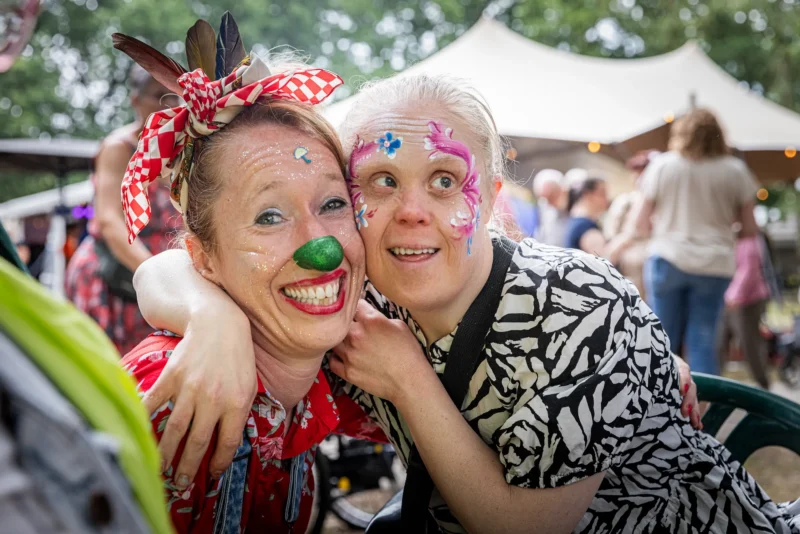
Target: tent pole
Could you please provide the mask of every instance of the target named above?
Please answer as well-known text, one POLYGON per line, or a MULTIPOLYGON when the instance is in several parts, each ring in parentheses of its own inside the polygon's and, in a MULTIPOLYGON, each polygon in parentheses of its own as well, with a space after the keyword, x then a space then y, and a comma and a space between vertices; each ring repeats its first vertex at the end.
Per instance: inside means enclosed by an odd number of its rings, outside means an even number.
POLYGON ((46 240, 45 256, 45 267, 39 280, 56 295, 63 298, 65 293, 65 265, 64 248, 66 240, 66 231, 68 208, 66 208, 64 187, 67 173, 67 164, 64 158, 59 158, 58 168, 56 174, 59 193, 59 203, 51 216, 50 226, 46 240))

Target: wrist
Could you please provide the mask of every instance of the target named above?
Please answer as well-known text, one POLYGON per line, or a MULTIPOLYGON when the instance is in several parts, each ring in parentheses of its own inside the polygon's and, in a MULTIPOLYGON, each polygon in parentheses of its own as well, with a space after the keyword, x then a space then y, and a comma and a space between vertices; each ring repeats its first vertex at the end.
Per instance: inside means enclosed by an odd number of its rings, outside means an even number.
POLYGON ((245 314, 230 298, 230 297, 215 286, 214 291, 200 292, 189 300, 188 313, 188 322, 184 327, 188 329, 209 328, 216 329, 223 327, 233 332, 245 332, 250 336, 250 325, 249 320, 245 314))
POLYGON ((433 392, 437 388, 444 388, 437 374, 427 361, 427 359, 423 359, 420 364, 413 367, 409 372, 404 374, 396 386, 396 392, 393 399, 389 399, 398 409, 401 413, 405 413, 410 408, 419 403, 421 391, 428 392, 433 392))

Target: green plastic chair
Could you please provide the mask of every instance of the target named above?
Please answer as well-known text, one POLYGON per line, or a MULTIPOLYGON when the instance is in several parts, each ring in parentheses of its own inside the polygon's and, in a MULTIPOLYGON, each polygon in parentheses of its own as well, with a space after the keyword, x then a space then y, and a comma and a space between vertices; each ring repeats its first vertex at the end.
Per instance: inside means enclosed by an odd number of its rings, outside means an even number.
POLYGON ((747 412, 746 416, 740 421, 725 439, 724 444, 735 460, 743 463, 756 451, 767 446, 779 446, 784 447, 800 455, 800 405, 785 398, 739 382, 725 378, 701 373, 691 373, 697 386, 698 400, 711 403, 702 419, 705 432, 716 436, 723 424, 735 409, 741 409, 747 412))

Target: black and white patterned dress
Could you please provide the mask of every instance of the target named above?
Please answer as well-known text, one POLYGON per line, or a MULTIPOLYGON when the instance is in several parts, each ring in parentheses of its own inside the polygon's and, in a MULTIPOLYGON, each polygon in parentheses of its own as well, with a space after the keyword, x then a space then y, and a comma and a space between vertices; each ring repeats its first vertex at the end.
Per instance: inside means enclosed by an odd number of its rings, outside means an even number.
MULTIPOLYGON (((528 240, 519 245, 507 274, 503 295, 484 347, 486 356, 473 377, 461 411, 470 424, 498 454, 509 484, 530 488, 548 488, 572 483, 604 471, 606 477, 575 532, 605 533, 610 532, 759 532, 800 533, 800 502, 775 504, 725 448, 709 435, 694 430, 680 412, 679 379, 662 326, 631 284, 606 262, 578 251, 550 247, 528 240)), ((382 426, 405 463, 412 444, 409 429, 393 404, 348 385, 350 395, 382 426)), ((397 307, 368 285, 366 299, 389 317, 405 320, 423 346, 427 346, 423 333, 406 310, 397 307)), ((465 532, 436 492, 430 506, 444 533, 465 532)), ((435 342, 426 353, 437 373, 444 373, 453 333, 435 342)))

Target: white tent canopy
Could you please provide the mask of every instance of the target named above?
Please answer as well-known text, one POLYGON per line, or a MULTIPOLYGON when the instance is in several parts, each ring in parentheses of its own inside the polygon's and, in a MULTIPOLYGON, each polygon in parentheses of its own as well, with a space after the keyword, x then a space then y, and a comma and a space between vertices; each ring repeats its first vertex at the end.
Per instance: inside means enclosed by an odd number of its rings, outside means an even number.
MULTIPOLYGON (((437 53, 402 72, 400 76, 423 73, 446 74, 466 78, 488 101, 501 134, 512 137, 581 142, 595 141, 607 145, 613 145, 663 126, 667 117, 678 116, 690 108, 693 98, 698 106, 709 108, 717 114, 726 130, 729 144, 743 151, 780 151, 800 145, 800 115, 778 105, 743 87, 708 58, 696 43, 690 42, 673 52, 651 58, 626 60, 586 57, 554 49, 520 36, 495 20, 483 18, 459 38, 437 53)), ((354 102, 353 97, 330 106, 324 113, 338 127, 354 102)))

